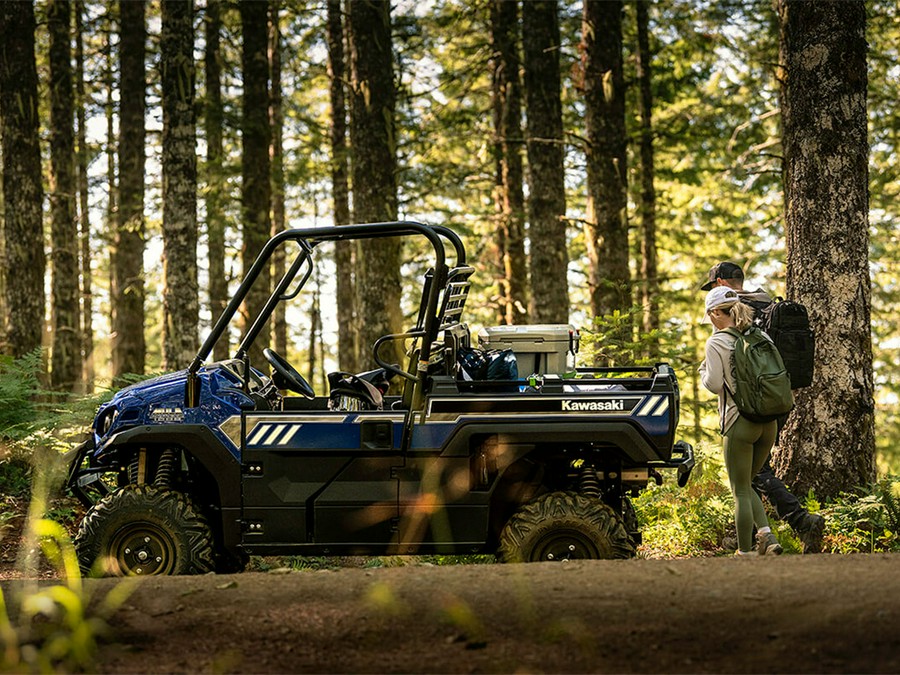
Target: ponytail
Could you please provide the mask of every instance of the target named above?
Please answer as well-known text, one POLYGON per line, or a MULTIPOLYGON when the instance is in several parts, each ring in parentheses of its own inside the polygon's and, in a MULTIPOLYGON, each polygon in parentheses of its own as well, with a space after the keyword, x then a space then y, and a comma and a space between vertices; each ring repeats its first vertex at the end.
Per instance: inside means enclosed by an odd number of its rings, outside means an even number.
POLYGON ((735 323, 737 330, 743 332, 753 324, 754 312, 749 306, 741 302, 736 302, 729 310, 729 314, 735 323))

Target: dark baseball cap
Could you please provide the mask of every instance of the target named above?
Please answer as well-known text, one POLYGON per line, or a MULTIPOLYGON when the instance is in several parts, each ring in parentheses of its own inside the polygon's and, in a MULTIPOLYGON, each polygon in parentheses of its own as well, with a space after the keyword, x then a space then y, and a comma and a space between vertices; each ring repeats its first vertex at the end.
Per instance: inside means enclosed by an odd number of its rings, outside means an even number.
POLYGON ((743 280, 744 276, 742 268, 733 262, 725 261, 716 264, 709 270, 708 279, 700 288, 700 290, 709 291, 718 279, 724 279, 728 280, 737 279, 743 280))

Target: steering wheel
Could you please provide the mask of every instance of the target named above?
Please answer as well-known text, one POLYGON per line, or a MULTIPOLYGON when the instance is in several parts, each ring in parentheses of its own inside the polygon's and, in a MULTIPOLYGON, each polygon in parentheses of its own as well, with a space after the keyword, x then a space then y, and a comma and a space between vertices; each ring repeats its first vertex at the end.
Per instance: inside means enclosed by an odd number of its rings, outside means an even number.
POLYGON ((279 354, 271 349, 267 348, 263 350, 264 356, 273 369, 273 381, 278 388, 292 391, 312 400, 316 396, 313 389, 303 376, 299 374, 293 366, 279 354))

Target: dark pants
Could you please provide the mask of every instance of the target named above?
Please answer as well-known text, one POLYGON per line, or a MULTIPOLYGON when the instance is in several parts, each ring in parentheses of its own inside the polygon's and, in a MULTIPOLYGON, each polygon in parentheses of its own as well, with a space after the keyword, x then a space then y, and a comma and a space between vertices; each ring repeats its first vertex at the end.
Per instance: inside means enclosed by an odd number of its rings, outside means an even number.
POLYGON ((767 458, 763 467, 753 480, 752 484, 755 489, 766 497, 773 506, 779 519, 786 521, 792 529, 797 530, 802 523, 807 512, 801 505, 798 499, 789 491, 785 485, 775 474, 767 458))
MULTIPOLYGON (((786 521, 792 529, 798 530, 803 523, 807 510, 802 507, 798 499, 788 490, 786 486, 775 474, 768 458, 762 468, 752 482, 753 488, 766 497, 773 506, 779 519, 786 521)), ((777 445, 780 436, 780 432, 787 420, 787 414, 778 420, 776 441, 777 445)))

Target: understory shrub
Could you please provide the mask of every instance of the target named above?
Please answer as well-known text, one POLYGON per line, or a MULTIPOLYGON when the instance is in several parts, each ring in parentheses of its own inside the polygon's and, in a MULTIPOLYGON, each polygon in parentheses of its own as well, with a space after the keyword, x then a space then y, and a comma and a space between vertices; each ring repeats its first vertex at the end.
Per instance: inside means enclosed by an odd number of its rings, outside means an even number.
POLYGON ((869 486, 857 489, 854 493, 844 493, 821 510, 826 519, 826 527, 824 541, 825 550, 833 553, 878 552, 900 552, 900 476, 888 475, 869 486))

